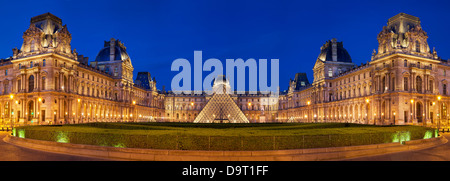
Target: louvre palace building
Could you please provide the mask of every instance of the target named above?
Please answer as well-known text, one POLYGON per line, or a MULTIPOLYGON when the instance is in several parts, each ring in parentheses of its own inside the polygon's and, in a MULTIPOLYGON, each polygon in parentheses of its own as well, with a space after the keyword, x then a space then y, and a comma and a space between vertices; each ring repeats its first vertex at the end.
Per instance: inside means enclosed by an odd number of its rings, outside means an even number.
MULTIPOLYGON (((90 61, 70 46, 72 36, 60 18, 48 13, 31 18, 30 25, 23 35, 23 43, 20 49, 14 47, 12 56, 0 60, 0 102, 1 124, 9 126, 71 124, 98 122, 183 122, 218 123, 310 122, 314 123, 329 122, 339 122, 384 125, 421 125, 428 126, 447 125, 449 116, 448 111, 449 98, 447 88, 450 78, 450 63, 440 58, 434 48, 431 50, 427 42, 427 33, 422 29, 419 17, 401 13, 390 18, 377 37, 379 45, 377 49, 373 51, 371 60, 364 64, 356 65, 342 43, 333 38, 323 44, 313 69, 314 73, 312 83, 309 82, 305 73, 297 73, 289 82, 289 88, 280 92, 276 98, 263 94, 175 94, 170 91, 156 90, 156 80, 147 72, 140 72, 133 78, 133 65, 123 42, 112 38, 104 43, 94 60, 90 61), (269 102, 273 104, 262 104, 269 102)), ((225 77, 215 79, 213 89, 229 89, 229 84, 225 77)))

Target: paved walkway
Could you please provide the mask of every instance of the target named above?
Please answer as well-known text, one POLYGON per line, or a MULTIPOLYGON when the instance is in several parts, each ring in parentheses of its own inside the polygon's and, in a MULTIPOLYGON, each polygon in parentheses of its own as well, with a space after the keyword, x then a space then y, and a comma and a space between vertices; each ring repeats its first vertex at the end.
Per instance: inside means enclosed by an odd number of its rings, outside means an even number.
POLYGON ((409 151, 387 154, 375 156, 360 157, 351 159, 347 159, 345 160, 352 161, 450 161, 450 137, 450 133, 444 133, 443 136, 449 141, 445 144, 434 147, 421 150, 409 151))
POLYGON ((5 142, 4 143, 3 139, 9 132, 0 131, 0 161, 109 161, 106 159, 97 158, 89 157, 78 156, 48 152, 31 149, 19 147, 5 142))

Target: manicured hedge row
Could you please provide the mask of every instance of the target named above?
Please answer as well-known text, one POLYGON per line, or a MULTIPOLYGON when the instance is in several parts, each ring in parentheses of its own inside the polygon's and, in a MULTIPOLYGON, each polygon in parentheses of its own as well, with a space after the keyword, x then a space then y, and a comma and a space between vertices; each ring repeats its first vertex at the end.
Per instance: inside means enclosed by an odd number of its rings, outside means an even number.
POLYGON ((398 142, 436 137, 437 133, 435 129, 420 127, 414 128, 407 131, 369 133, 363 134, 344 134, 322 135, 303 135, 281 136, 206 136, 187 134, 152 134, 150 130, 145 134, 133 134, 133 132, 104 132, 100 133, 93 131, 81 131, 76 129, 69 131, 63 131, 56 129, 38 129, 31 126, 29 127, 18 127, 13 130, 13 135, 18 137, 67 143, 82 144, 105 146, 133 148, 163 149, 182 150, 230 150, 240 151, 263 150, 298 149, 311 148, 334 147, 374 144, 398 142))

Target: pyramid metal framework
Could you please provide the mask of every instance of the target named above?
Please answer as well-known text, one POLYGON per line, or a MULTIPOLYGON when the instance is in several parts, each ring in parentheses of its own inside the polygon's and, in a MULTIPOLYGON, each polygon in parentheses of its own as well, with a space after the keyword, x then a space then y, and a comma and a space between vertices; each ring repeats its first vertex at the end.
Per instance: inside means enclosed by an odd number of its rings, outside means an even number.
POLYGON ((223 93, 219 93, 215 92, 203 109, 195 119, 193 123, 249 123, 247 118, 242 111, 233 100, 229 94, 223 93))
POLYGON ((205 106, 196 118, 195 117, 194 123, 249 123, 247 118, 230 95, 231 91, 230 83, 224 75, 218 75, 216 79, 214 80, 214 84, 212 88, 213 94, 212 96, 205 106))

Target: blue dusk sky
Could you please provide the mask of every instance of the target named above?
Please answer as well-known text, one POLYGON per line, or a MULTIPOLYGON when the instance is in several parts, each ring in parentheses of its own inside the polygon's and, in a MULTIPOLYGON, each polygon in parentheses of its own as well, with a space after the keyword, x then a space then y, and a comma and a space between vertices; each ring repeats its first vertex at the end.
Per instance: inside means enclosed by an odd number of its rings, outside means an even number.
MULTIPOLYGON (((299 72, 306 72, 311 83, 313 79, 313 67, 322 46, 326 41, 334 38, 344 42, 344 46, 350 54, 354 63, 358 65, 370 61, 371 53, 378 46, 377 35, 390 17, 402 12, 419 17, 422 23, 422 27, 429 35, 428 41, 430 48, 436 47, 439 56, 445 59, 450 58, 450 12, 450 1, 404 1, 400 0, 372 1, 254 1, 237 0, 173 1, 168 0, 154 1, 115 0, 101 1, 92 0, 88 1, 62 0, 54 1, 9 1, 1 0, 0 22, 2 26, 0 33, 0 58, 12 57, 12 47, 21 48, 23 32, 29 27, 31 17, 48 12, 60 17, 72 35, 72 46, 77 52, 94 60, 103 43, 111 38, 120 39, 126 46, 134 68, 134 78, 140 71, 148 71, 157 81, 157 88, 161 90, 163 85, 169 90, 172 79, 177 73, 170 70, 172 61, 178 58, 184 58, 193 62, 195 49, 203 51, 203 61, 210 58, 217 58, 225 64, 225 59, 279 59, 280 67, 280 90, 286 90, 289 82, 299 72)), ((210 72, 203 72, 205 77, 210 72)))

